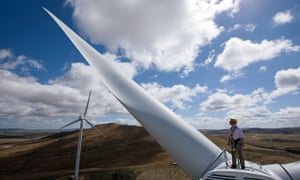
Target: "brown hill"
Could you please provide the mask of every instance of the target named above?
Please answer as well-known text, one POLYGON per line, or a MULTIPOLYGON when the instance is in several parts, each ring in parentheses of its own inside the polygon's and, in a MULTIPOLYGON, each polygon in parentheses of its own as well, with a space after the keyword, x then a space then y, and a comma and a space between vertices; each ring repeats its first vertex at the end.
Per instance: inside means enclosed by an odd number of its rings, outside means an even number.
MULTIPOLYGON (((188 179, 185 173, 177 166, 173 165, 173 161, 148 133, 141 127, 129 126, 113 124, 105 124, 97 127, 106 135, 105 139, 92 129, 88 129, 84 130, 80 172, 81 179, 188 179)), ((65 132, 42 137, 33 137, 25 139, 0 139, 0 179, 66 179, 73 174, 75 162, 78 131, 65 132)), ((296 132, 283 134, 269 133, 256 133, 250 132, 246 134, 246 144, 245 149, 246 159, 263 164, 270 163, 285 163, 300 160, 300 155, 297 153, 300 148, 300 132, 296 132), (293 151, 286 151, 292 149, 293 151)), ((226 142, 226 133, 214 131, 214 132, 205 132, 211 140, 215 142, 220 148, 227 148, 226 142)))
MULTIPOLYGON (((149 168, 155 165, 171 164, 172 160, 148 133, 141 127, 128 126, 113 124, 97 126, 106 135, 105 139, 92 129, 84 130, 81 160, 81 165, 80 169, 87 172, 94 171, 102 171, 106 174, 116 171, 117 175, 125 167, 128 175, 133 178, 137 177, 135 172, 130 172, 136 170, 135 166, 139 166, 142 169, 149 168)), ((54 179, 63 176, 67 179, 67 176, 73 173, 75 163, 78 131, 69 133, 57 134, 47 137, 12 143, 6 143, 6 147, 2 146, 0 156, 0 178, 15 179, 36 179, 47 178, 54 179)))

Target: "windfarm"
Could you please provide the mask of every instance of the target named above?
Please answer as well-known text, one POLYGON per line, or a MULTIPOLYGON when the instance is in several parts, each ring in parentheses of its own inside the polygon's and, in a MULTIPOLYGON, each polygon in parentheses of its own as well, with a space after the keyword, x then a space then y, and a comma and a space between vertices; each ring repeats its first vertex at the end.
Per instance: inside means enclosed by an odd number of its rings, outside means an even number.
POLYGON ((159 101, 153 97, 134 81, 121 72, 116 63, 108 60, 100 53, 79 36, 52 13, 45 8, 44 9, 66 35, 76 48, 90 65, 95 69, 103 83, 111 92, 114 96, 133 117, 142 124, 147 131, 178 164, 191 179, 213 179, 217 178, 243 179, 296 179, 300 179, 300 161, 284 164, 269 164, 262 166, 254 162, 246 162, 246 169, 230 169, 228 163, 231 156, 225 149, 222 150, 199 131, 193 127, 159 101), (171 141, 176 138, 177 144, 171 141))
MULTIPOLYGON (((148 133, 142 127, 114 124, 106 124, 97 126, 107 137, 103 138, 93 129, 85 129, 83 139, 79 179, 100 179, 119 179, 123 178, 130 179, 190 179, 187 175, 148 133)), ((0 163, 4 165, 0 169, 0 178, 5 180, 16 179, 51 179, 64 180, 74 175, 74 171, 79 130, 66 131, 60 132, 55 129, 56 133, 44 131, 24 130, 20 130, 1 131, 0 148, 0 163)), ((245 147, 245 155, 248 160, 261 164, 282 163, 280 164, 288 163, 300 160, 300 148, 299 144, 300 128, 285 129, 247 129, 247 141, 245 147), (280 147, 283 149, 276 149, 273 147, 280 147)), ((227 130, 202 130, 202 132, 221 148, 229 147, 225 143, 227 134, 227 130)))
POLYGON ((35 2, 30 3, 5 1, 0 7, 0 21, 5 25, 0 31, 0 180, 92 180, 96 179, 115 180, 292 180, 300 179, 300 108, 298 99, 300 90, 300 69, 299 64, 300 40, 297 35, 299 3, 272 1, 250 3, 242 0, 198 1, 193 0, 177 1, 104 1, 66 0, 62 2, 51 1, 35 2), (267 5, 271 4, 270 11, 265 11, 267 5))

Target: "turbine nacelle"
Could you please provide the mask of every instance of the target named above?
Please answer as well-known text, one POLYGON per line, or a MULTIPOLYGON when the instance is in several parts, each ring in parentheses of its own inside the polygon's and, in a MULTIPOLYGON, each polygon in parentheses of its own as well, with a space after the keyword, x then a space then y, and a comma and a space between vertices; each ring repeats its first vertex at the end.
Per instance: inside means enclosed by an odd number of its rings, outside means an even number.
POLYGON ((79 115, 78 119, 75 120, 67 124, 60 128, 61 129, 63 129, 72 125, 78 122, 82 121, 82 123, 85 122, 99 134, 103 137, 104 137, 106 136, 102 133, 101 132, 98 128, 94 126, 91 122, 86 119, 86 115, 88 110, 90 99, 92 91, 90 90, 87 102, 85 107, 85 111, 84 111, 83 115, 79 115))

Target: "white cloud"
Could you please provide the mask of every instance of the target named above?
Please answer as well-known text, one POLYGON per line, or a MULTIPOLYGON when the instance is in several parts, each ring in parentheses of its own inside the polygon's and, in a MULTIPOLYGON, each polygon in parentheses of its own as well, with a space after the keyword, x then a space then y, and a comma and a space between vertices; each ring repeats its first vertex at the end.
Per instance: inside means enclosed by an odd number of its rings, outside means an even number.
POLYGON ((270 95, 271 98, 276 98, 276 97, 291 93, 292 92, 294 92, 298 90, 300 85, 300 68, 296 68, 298 69, 291 69, 278 71, 275 76, 275 82, 277 89, 273 91, 270 95))
POLYGON ((228 32, 236 31, 240 29, 241 29, 242 25, 238 24, 234 24, 234 26, 228 29, 228 32))
POLYGON ((299 127, 300 125, 300 108, 298 107, 289 107, 281 109, 278 111, 272 112, 265 106, 258 106, 253 108, 241 109, 233 110, 227 113, 228 117, 238 117, 239 121, 239 125, 242 127, 249 127, 270 128, 294 127, 299 127))
POLYGON ((265 66, 261 66, 259 70, 261 72, 265 72, 267 69, 267 67, 265 66))
POLYGON ((220 92, 216 92, 216 93, 209 96, 208 99, 200 104, 200 110, 204 112, 208 112, 219 111, 229 110, 235 108, 242 108, 240 107, 246 108, 250 107, 256 104, 258 100, 257 99, 252 97, 249 95, 236 94, 231 96, 225 93, 220 92))
POLYGON ((6 49, 0 49, 0 60, 2 60, 6 58, 12 58, 13 56, 12 52, 10 51, 12 50, 6 49))
POLYGON ((227 31, 230 32, 240 30, 241 28, 245 28, 243 29, 247 32, 251 32, 255 31, 256 27, 256 25, 254 24, 240 25, 242 24, 234 24, 234 26, 229 28, 227 31))
POLYGON ((243 77, 244 74, 242 72, 236 71, 237 72, 233 72, 229 74, 225 75, 221 77, 220 82, 223 83, 228 82, 226 81, 237 79, 243 77))
POLYGON ((45 69, 41 63, 37 60, 34 60, 29 58, 24 55, 20 55, 16 56, 8 49, 1 49, 0 52, 0 69, 10 70, 14 70, 18 68, 19 68, 19 72, 24 73, 28 73, 32 68, 38 70, 45 70, 45 69))
POLYGON ((207 87, 205 86, 203 87, 197 84, 196 84, 194 88, 192 88, 179 84, 180 85, 175 85, 171 87, 164 87, 154 82, 155 83, 141 84, 141 86, 157 99, 161 101, 163 103, 168 103, 168 102, 172 103, 173 108, 176 108, 183 109, 187 108, 185 104, 183 103, 186 101, 191 102, 193 97, 197 96, 199 93, 203 93, 207 92, 207 87))
POLYGON ((272 112, 265 106, 253 106, 255 107, 245 108, 238 108, 232 109, 226 113, 228 117, 227 119, 229 119, 229 117, 237 117, 239 120, 240 118, 240 124, 243 126, 249 127, 253 127, 254 123, 257 121, 265 119, 270 119, 272 114, 272 112))
POLYGON ((207 58, 204 62, 205 63, 200 64, 200 66, 207 66, 212 63, 215 57, 215 50, 211 50, 209 53, 208 57, 207 58))
MULTIPOLYGON (((80 63, 73 63, 68 71, 58 78, 50 80, 45 84, 39 83, 33 76, 22 77, 7 70, 0 70, 0 92, 3 96, 0 97, 0 119, 23 121, 20 124, 26 124, 25 121, 35 124, 35 127, 42 127, 42 124, 51 124, 51 122, 57 122, 47 127, 59 127, 66 123, 62 120, 77 118, 83 111, 89 90, 93 90, 89 109, 88 113, 88 117, 94 121, 98 117, 120 114, 127 114, 126 110, 119 103, 104 86, 97 74, 90 66, 80 63)), ((149 83, 142 86, 156 97, 160 99, 163 103, 171 103, 174 108, 187 108, 184 102, 189 102, 200 93, 205 93, 208 87, 202 87, 198 84, 191 88, 181 85, 175 85, 171 87, 164 87, 156 83, 149 83)), ((127 73, 130 79, 135 73, 134 68, 129 64, 123 63, 119 63, 123 71, 127 73)), ((130 123, 121 118, 118 123, 130 123)), ((106 58, 113 58, 113 56, 109 57, 106 58)))
POLYGON ((300 126, 299 117, 300 119, 300 107, 290 107, 283 109, 278 110, 280 111, 271 112, 267 106, 263 105, 267 98, 268 98, 269 94, 263 91, 263 89, 258 89, 248 95, 235 95, 231 96, 224 93, 220 94, 217 93, 213 95, 206 101, 200 105, 200 108, 202 113, 197 117, 193 119, 189 117, 189 122, 196 127, 201 129, 203 127, 210 129, 225 129, 228 125, 228 120, 233 117, 237 118, 239 121, 239 126, 244 127, 276 128, 281 127, 296 127, 300 126), (222 119, 214 117, 214 115, 209 115, 209 113, 216 111, 218 112, 223 111, 226 116, 222 119))
POLYGON ((184 119, 189 123, 195 127, 199 129, 225 129, 229 128, 229 122, 228 124, 230 118, 234 117, 238 119, 238 125, 243 128, 255 127, 262 128, 271 128, 294 127, 300 127, 300 107, 289 107, 281 109, 278 111, 272 112, 265 106, 255 106, 257 107, 243 108, 238 108, 232 109, 226 112, 226 117, 222 118, 210 116, 206 114, 201 114, 195 117, 191 118, 184 119))
POLYGON ((252 24, 247 24, 245 27, 245 31, 247 32, 251 32, 255 31, 256 27, 256 25, 252 24))
MULTIPOLYGON (((91 67, 80 63, 74 63, 66 74, 56 79, 50 80, 47 84, 42 84, 36 81, 35 77, 21 77, 6 70, 0 70, 0 74, 1 78, 0 83, 0 92, 3 96, 0 97, 0 115, 1 119, 20 120, 25 121, 27 120, 34 121, 32 120, 51 121, 55 119, 75 118, 82 113, 87 99, 88 92, 91 88, 93 91, 88 116, 91 117, 96 117, 113 114, 128 114, 125 110, 103 85, 101 81, 91 67)), ((58 123, 52 126, 59 126, 58 123)))
POLYGON ((276 128, 281 127, 296 127, 300 126, 300 107, 288 107, 279 109, 272 112, 268 106, 271 103, 277 105, 276 98, 288 94, 295 93, 299 90, 300 84, 300 68, 296 68, 294 69, 290 69, 278 71, 274 77, 274 83, 276 86, 275 90, 268 92, 261 88, 255 90, 248 94, 240 94, 232 92, 228 92, 227 90, 216 90, 216 92, 208 97, 205 101, 200 104, 200 113, 197 117, 188 119, 188 122, 200 129, 203 127, 213 129, 226 128, 228 124, 228 118, 235 117, 239 119, 239 126, 244 127, 276 128), (220 115, 226 118, 219 119, 220 115))
POLYGON ((230 80, 234 79, 232 75, 231 74, 227 74, 227 75, 222 76, 220 80, 221 83, 224 83, 230 80))
MULTIPOLYGON (((260 88, 254 91, 250 94, 244 96, 249 96, 253 98, 259 100, 256 102, 260 102, 262 104, 268 104, 272 102, 275 98, 288 94, 294 93, 298 93, 297 91, 299 90, 300 84, 300 68, 295 68, 297 69, 292 69, 282 70, 278 71, 274 77, 274 82, 276 86, 276 89, 272 91, 267 93, 262 89, 260 88)), ((229 74, 222 77, 221 82, 225 82, 239 77, 243 75, 236 74, 238 75, 234 75, 234 73, 230 74, 229 74)), ((260 69, 260 71, 265 71, 267 68, 263 65, 260 69)), ((223 93, 224 94, 228 92, 217 92, 219 93, 223 93)), ((211 105, 212 104, 214 104, 212 100, 211 105)))
POLYGON ((288 107, 284 109, 280 109, 278 112, 274 113, 272 118, 277 121, 282 121, 286 122, 281 124, 290 124, 290 126, 299 127, 300 125, 300 120, 299 122, 300 116, 300 107, 288 107), (287 123, 288 122, 290 123, 287 123))
POLYGON ((186 123, 187 122, 198 129, 202 130, 207 129, 227 129, 225 128, 229 127, 228 120, 224 118, 224 119, 214 117, 204 116, 202 115, 197 116, 192 118, 185 118, 186 123))
MULTIPOLYGON (((269 128, 272 126, 267 124, 272 120, 273 113, 265 106, 258 106, 254 107, 238 107, 228 110, 222 118, 218 117, 210 116, 209 114, 203 113, 200 114, 193 118, 186 118, 186 121, 195 127, 199 129, 226 129, 230 127, 229 123, 229 119, 233 117, 238 119, 238 125, 243 128, 244 127, 252 127, 269 128)), ((276 122, 273 122, 272 127, 277 126, 276 122)))
POLYGON ((277 39, 272 41, 264 40, 259 43, 255 43, 249 40, 243 40, 237 37, 233 37, 226 42, 223 52, 217 56, 217 61, 216 59, 215 67, 219 67, 225 70, 230 72, 239 71, 249 65, 256 62, 261 61, 265 61, 270 60, 278 56, 284 52, 300 52, 300 46, 294 46, 290 40, 283 38, 277 39))
POLYGON ((296 69, 290 69, 278 71, 275 76, 275 83, 278 88, 285 88, 296 87, 300 85, 300 67, 296 69))
POLYGON ((273 21, 276 25, 280 25, 284 24, 289 23, 293 20, 294 17, 293 16, 289 10, 288 10, 284 12, 279 12, 274 15, 273 17, 273 21))
POLYGON ((139 1, 105 1, 101 0, 97 1, 87 0, 68 0, 69 4, 74 8, 73 17, 80 30, 94 43, 101 43, 107 46, 112 52, 116 52, 120 48, 124 51, 124 55, 130 58, 138 67, 148 68, 152 65, 163 71, 172 71, 183 72, 185 76, 191 71, 193 71, 194 61, 198 54, 198 48, 209 43, 214 39, 223 31, 223 27, 218 27, 213 19, 219 14, 224 13, 231 15, 239 11, 239 0, 217 1, 199 1, 195 0, 179 1, 174 0, 158 1, 149 1, 145 0, 139 1))
POLYGON ((123 118, 119 118, 114 122, 116 123, 125 125, 136 126, 141 126, 141 125, 137 120, 130 118, 132 119, 128 118, 129 119, 123 118))

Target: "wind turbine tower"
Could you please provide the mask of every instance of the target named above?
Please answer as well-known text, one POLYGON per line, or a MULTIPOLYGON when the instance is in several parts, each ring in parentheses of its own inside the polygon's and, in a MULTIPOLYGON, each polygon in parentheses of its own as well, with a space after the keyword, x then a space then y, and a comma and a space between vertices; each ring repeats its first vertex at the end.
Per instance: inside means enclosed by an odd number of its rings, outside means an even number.
POLYGON ((90 122, 86 119, 86 116, 88 109, 89 104, 92 91, 90 91, 89 94, 88 98, 83 115, 79 115, 79 118, 64 126, 59 129, 62 129, 78 122, 80 122, 80 128, 79 132, 77 148, 76 161, 74 177, 75 180, 79 180, 79 173, 80 163, 81 149, 82 145, 83 129, 83 123, 84 121, 93 128, 103 137, 105 137, 103 133, 102 134, 98 128, 97 128, 90 122))

